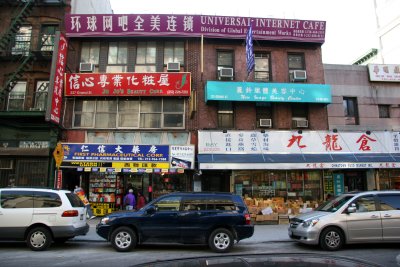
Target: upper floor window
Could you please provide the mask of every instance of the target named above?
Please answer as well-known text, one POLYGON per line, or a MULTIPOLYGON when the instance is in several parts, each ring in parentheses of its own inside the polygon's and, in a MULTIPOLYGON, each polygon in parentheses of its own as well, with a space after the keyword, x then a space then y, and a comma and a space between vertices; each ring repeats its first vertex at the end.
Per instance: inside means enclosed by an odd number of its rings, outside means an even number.
POLYGON ((36 83, 36 87, 34 99, 34 110, 44 110, 46 109, 48 93, 49 83, 49 81, 37 81, 36 83))
POLYGON ((53 51, 54 49, 54 40, 56 31, 58 28, 58 26, 56 25, 42 25, 41 30, 41 37, 40 50, 43 51, 53 51))
POLYGON ((23 55, 27 56, 29 53, 31 44, 32 30, 32 26, 21 26, 15 36, 14 45, 12 48, 12 54, 15 55, 23 55))
POLYGON ((82 43, 81 56, 81 63, 92 63, 94 66, 94 72, 98 72, 99 59, 100 51, 100 42, 84 42, 82 43))
POLYGON ((254 73, 256 82, 257 81, 269 81, 271 80, 270 75, 270 54, 268 53, 264 53, 256 52, 254 53, 255 59, 255 68, 254 73))
POLYGON ((289 70, 305 70, 305 67, 304 54, 288 54, 288 66, 289 70))
POLYGON ((172 98, 167 97, 165 98, 144 98, 109 100, 75 100, 74 112, 73 127, 106 129, 119 128, 139 128, 146 129, 175 128, 180 129, 184 128, 185 108, 184 99, 172 98))
POLYGON ((155 72, 156 70, 156 42, 138 42, 137 47, 137 54, 136 59, 135 72, 155 72))
POLYGON ((24 104, 26 92, 27 83, 25 82, 17 82, 17 83, 9 93, 8 98, 8 106, 7 110, 24 110, 24 104))
POLYGON ((108 56, 107 73, 120 72, 125 72, 127 71, 127 67, 128 49, 127 42, 111 42, 109 43, 108 56))
POLYGON ((272 125, 272 106, 270 102, 257 102, 256 105, 256 113, 257 127, 271 127, 272 125), (270 126, 265 126, 269 124, 267 123, 271 121, 270 126), (267 121, 259 121, 261 120, 269 120, 267 121))
POLYGON ((184 65, 184 42, 180 41, 178 42, 165 42, 164 49, 164 65, 165 65, 170 62, 179 62, 181 66, 184 65))
POLYGON ((234 128, 234 121, 233 106, 232 102, 226 101, 219 101, 218 104, 218 127, 226 129, 224 128, 230 129, 234 128))
POLYGON ((379 113, 379 118, 390 118, 390 106, 388 105, 378 105, 379 113))
MULTIPOLYGON (((221 78, 221 69, 225 68, 229 68, 233 69, 234 65, 234 56, 233 51, 217 51, 217 77, 220 78, 221 78)), ((232 78, 233 76, 234 70, 233 72, 232 70, 232 77, 229 78, 232 78)), ((224 73, 227 74, 228 74, 228 72, 224 73)))
POLYGON ((357 99, 354 97, 343 97, 343 104, 345 120, 345 123, 349 125, 358 125, 358 110, 357 99))

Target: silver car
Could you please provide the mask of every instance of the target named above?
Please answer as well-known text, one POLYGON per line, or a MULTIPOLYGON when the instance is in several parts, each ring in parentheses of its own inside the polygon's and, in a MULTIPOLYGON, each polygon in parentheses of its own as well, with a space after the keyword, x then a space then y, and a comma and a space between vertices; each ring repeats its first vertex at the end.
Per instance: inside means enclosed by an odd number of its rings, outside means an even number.
POLYGON ((298 215, 290 220, 290 225, 288 231, 290 238, 306 244, 318 245, 323 249, 332 251, 340 249, 344 244, 361 243, 400 242, 400 191, 370 191, 366 192, 353 192, 340 195, 334 198, 320 206, 314 211, 298 215))

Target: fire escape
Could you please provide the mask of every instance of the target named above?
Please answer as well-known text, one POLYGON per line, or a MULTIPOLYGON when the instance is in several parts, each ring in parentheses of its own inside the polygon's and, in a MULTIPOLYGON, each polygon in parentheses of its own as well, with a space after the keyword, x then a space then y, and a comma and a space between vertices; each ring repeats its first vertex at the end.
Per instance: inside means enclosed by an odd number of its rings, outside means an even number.
POLYGON ((8 58, 13 62, 15 62, 18 67, 10 72, 4 83, 0 88, 0 103, 4 103, 4 100, 8 93, 13 89, 16 84, 22 77, 24 72, 28 70, 32 63, 35 57, 29 48, 25 47, 18 47, 14 45, 23 40, 23 36, 17 34, 24 23, 31 13, 35 5, 35 0, 0 0, 0 7, 3 6, 13 7, 14 10, 11 24, 6 32, 0 37, 0 56, 3 57, 8 58))

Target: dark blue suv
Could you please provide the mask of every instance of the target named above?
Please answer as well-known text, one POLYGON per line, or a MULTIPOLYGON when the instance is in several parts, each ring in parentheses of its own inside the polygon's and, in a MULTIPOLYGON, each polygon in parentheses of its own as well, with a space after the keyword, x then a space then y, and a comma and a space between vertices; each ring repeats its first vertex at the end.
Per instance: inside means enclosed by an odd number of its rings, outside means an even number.
POLYGON ((116 212, 103 218, 96 228, 97 234, 109 241, 116 250, 122 252, 129 251, 134 248, 137 244, 157 242, 192 244, 208 244, 210 248, 216 252, 226 252, 230 250, 235 242, 252 236, 254 232, 254 227, 251 222, 247 207, 240 196, 227 193, 188 192, 188 193, 177 192, 165 195, 154 200, 138 211, 116 212))

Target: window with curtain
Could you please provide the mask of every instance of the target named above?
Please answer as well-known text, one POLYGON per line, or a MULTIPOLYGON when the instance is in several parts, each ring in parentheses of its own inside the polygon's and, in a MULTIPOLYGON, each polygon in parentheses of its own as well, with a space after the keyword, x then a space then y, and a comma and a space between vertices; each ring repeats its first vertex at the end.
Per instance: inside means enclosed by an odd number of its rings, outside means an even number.
POLYGON ((58 28, 58 25, 42 25, 41 30, 41 37, 40 50, 43 51, 53 51, 54 49, 54 42, 55 34, 58 28))
POLYGON ((109 44, 108 55, 108 59, 106 71, 109 73, 126 72, 127 70, 128 45, 128 43, 126 42, 110 42, 109 44))
POLYGON ((137 45, 137 52, 136 59, 135 72, 155 72, 156 70, 156 42, 138 42, 137 45))

